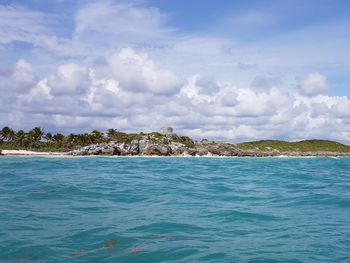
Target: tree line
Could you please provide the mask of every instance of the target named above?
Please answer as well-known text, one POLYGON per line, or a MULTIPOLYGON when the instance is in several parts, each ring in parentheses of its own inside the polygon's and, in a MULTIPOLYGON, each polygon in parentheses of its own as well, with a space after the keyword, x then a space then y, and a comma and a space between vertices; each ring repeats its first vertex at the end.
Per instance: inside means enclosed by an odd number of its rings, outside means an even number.
POLYGON ((4 149, 13 149, 50 150, 64 151, 92 144, 107 142, 111 140, 118 140, 127 138, 127 133, 120 132, 115 129, 108 129, 106 133, 98 130, 94 130, 89 133, 76 134, 72 133, 68 135, 57 133, 44 132, 44 129, 40 127, 35 127, 28 131, 20 130, 16 131, 8 127, 3 127, 0 131, 0 147, 4 149))

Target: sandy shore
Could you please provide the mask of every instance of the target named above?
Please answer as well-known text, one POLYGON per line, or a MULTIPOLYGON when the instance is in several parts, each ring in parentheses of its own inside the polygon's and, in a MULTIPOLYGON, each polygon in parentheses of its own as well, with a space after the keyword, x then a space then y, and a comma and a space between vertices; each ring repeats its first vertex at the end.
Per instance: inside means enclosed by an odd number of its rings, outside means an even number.
POLYGON ((0 152, 4 155, 18 155, 35 156, 52 156, 50 155, 58 156, 62 156, 67 154, 63 152, 39 152, 23 150, 3 150, 0 152))

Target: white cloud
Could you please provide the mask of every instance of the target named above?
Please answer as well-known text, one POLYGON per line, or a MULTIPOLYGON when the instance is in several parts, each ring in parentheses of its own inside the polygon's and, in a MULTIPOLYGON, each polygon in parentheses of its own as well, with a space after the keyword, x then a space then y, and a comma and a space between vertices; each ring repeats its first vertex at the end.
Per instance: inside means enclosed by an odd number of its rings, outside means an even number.
POLYGON ((4 75, 6 76, 1 79, 0 77, 0 90, 3 90, 9 92, 22 92, 30 88, 34 84, 35 80, 35 78, 31 64, 26 61, 27 60, 21 59, 20 60, 19 59, 14 67, 14 68, 10 74, 6 74, 4 75))
POLYGON ((181 80, 173 73, 167 70, 161 69, 157 69, 153 61, 145 54, 140 54, 129 48, 125 48, 114 54, 109 60, 109 64, 110 70, 114 78, 118 79, 121 85, 124 89, 136 91, 147 91, 155 93, 164 94, 174 93, 181 86, 181 80))
POLYGON ((337 119, 338 118, 347 120, 349 119, 350 107, 350 101, 345 97, 341 97, 338 102, 332 105, 331 109, 337 119))
POLYGON ((32 67, 28 62, 23 59, 21 59, 16 63, 15 70, 13 74, 13 80, 19 84, 17 85, 20 85, 27 86, 32 84, 34 80, 33 72, 32 67))
POLYGON ((272 76, 260 75, 256 76, 255 77, 251 83, 251 86, 255 88, 262 89, 267 89, 275 87, 280 87, 282 83, 282 81, 280 78, 272 76))
POLYGON ((46 30, 47 26, 46 28, 45 19, 47 24, 51 21, 42 13, 28 10, 22 7, 18 6, 8 6, 0 5, 0 43, 9 43, 13 41, 22 41, 27 42, 31 40, 34 41, 38 35, 42 35, 46 30))
POLYGON ((38 11, 34 11, 19 5, 0 5, 0 44, 8 44, 16 42, 21 42, 33 44, 33 49, 42 49, 40 53, 48 51, 53 52, 54 56, 80 56, 85 55, 89 51, 83 43, 79 43, 69 38, 59 37, 59 33, 62 33, 62 15, 59 16, 38 11))
MULTIPOLYGON (((280 37, 252 43, 242 43, 233 37, 221 37, 199 34, 180 33, 167 25, 167 17, 157 9, 123 2, 101 1, 94 3, 83 3, 76 14, 72 30, 60 36, 58 18, 41 12, 35 12, 19 6, 0 7, 0 32, 1 54, 6 54, 6 44, 19 41, 30 43, 34 46, 34 56, 51 51, 54 70, 47 70, 45 65, 37 65, 29 58, 18 60, 11 70, 5 64, 0 77, 0 105, 1 113, 0 124, 23 128, 40 125, 54 131, 77 132, 83 130, 114 128, 129 131, 156 130, 163 126, 174 126, 177 132, 196 137, 223 138, 233 141, 274 138, 288 139, 323 138, 335 139, 350 143, 350 116, 350 100, 346 97, 326 95, 328 90, 327 77, 329 73, 319 67, 330 61, 338 68, 347 58, 348 42, 338 43, 341 51, 334 49, 333 38, 326 38, 327 33, 319 30, 315 36, 313 27, 301 32, 293 32, 290 37, 280 37), (312 73, 300 81, 295 91, 295 75, 319 70, 326 74, 312 73), (314 46, 315 41, 322 44, 314 46)), ((231 24, 257 28, 276 22, 275 18, 258 12, 235 17, 231 24)), ((332 26, 328 31, 336 38, 336 30, 332 26)))
POLYGON ((199 85, 200 75, 194 75, 188 79, 186 84, 181 88, 179 96, 190 100, 193 105, 196 105, 202 103, 209 103, 211 102, 213 98, 203 92, 203 88, 199 85))
POLYGON ((56 74, 49 76, 47 80, 47 84, 50 89, 50 94, 56 96, 70 94, 84 94, 86 91, 89 84, 89 73, 87 68, 76 64, 71 63, 69 64, 65 64, 58 67, 56 74))
POLYGON ((162 26, 166 20, 166 16, 160 13, 158 9, 153 7, 145 8, 132 5, 132 4, 105 2, 98 2, 90 3, 82 7, 77 13, 75 17, 76 27, 75 26, 74 39, 91 40, 91 34, 93 34, 96 42, 103 42, 112 38, 116 38, 118 42, 138 43, 158 41, 166 36, 172 30, 162 26), (103 36, 100 40, 99 38, 103 33, 103 36))
POLYGON ((290 102, 289 97, 279 92, 275 87, 267 92, 258 92, 251 89, 239 89, 237 98, 238 104, 236 108, 236 115, 244 117, 258 117, 266 115, 270 116, 276 114, 278 110, 286 106, 290 106, 290 102))
POLYGON ((327 78, 319 73, 315 72, 316 73, 310 73, 306 78, 302 80, 299 89, 300 89, 300 93, 307 96, 312 96, 325 93, 328 91, 328 87, 326 79, 327 78))
MULTIPOLYGON (((96 128, 105 129, 112 127, 128 131, 146 131, 157 130, 164 125, 173 126, 177 132, 200 138, 218 138, 235 141, 273 138, 288 139, 323 138, 334 139, 350 143, 350 137, 350 118, 347 113, 350 109, 350 100, 346 97, 329 96, 325 95, 305 96, 281 88, 257 89, 253 87, 241 88, 230 82, 215 82, 203 79, 199 74, 189 77, 179 86, 178 82, 160 83, 151 82, 148 78, 162 80, 165 71, 176 79, 181 79, 168 70, 155 68, 155 62, 146 55, 131 49, 124 49, 105 59, 105 63, 93 63, 89 65, 81 65, 77 63, 63 64, 57 68, 56 73, 44 78, 28 90, 12 98, 11 103, 16 105, 6 117, 2 118, 0 125, 7 125, 8 121, 16 119, 17 123, 41 125, 45 127, 74 131, 87 130, 96 128), (142 84, 141 88, 137 85, 142 84)), ((20 61, 15 67, 19 72, 29 68, 27 62, 20 61)), ((3 101, 1 108, 7 108, 9 102, 3 101)))

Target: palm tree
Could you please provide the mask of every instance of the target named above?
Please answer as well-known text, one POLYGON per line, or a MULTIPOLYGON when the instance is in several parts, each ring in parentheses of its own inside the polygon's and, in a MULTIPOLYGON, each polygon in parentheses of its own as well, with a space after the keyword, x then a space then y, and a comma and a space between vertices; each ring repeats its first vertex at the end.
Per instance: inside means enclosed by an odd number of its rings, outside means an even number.
POLYGON ((79 140, 82 146, 88 145, 90 142, 89 134, 85 133, 83 134, 79 134, 79 140))
POLYGON ((53 138, 52 136, 54 142, 56 143, 58 147, 62 147, 63 141, 65 137, 63 134, 58 133, 54 135, 53 134, 53 138))
POLYGON ((104 133, 100 131, 96 130, 92 131, 89 135, 91 143, 97 143, 102 141, 104 136, 104 133))
POLYGON ((40 141, 45 133, 44 132, 42 128, 38 127, 34 127, 33 129, 29 131, 29 133, 32 137, 34 140, 35 141, 40 141))
POLYGON ((16 132, 16 144, 17 142, 18 146, 23 147, 25 144, 26 138, 27 140, 27 134, 22 130, 20 130, 16 132))
POLYGON ((107 130, 107 134, 108 138, 112 138, 117 134, 117 130, 112 128, 111 128, 107 130))
POLYGON ((76 146, 80 144, 80 139, 79 135, 77 135, 72 133, 70 134, 66 137, 65 138, 66 143, 67 141, 68 147, 69 148, 74 148, 74 146, 76 146))
POLYGON ((126 140, 127 136, 127 134, 119 131, 116 129, 112 129, 112 128, 107 130, 107 139, 112 140, 118 141, 121 142, 126 140))
POLYGON ((28 132, 29 136, 32 141, 32 147, 35 147, 42 138, 44 134, 44 132, 42 128, 38 127, 34 127, 33 129, 28 132))
POLYGON ((15 131, 7 126, 3 128, 0 132, 1 139, 5 141, 9 142, 15 139, 15 131))

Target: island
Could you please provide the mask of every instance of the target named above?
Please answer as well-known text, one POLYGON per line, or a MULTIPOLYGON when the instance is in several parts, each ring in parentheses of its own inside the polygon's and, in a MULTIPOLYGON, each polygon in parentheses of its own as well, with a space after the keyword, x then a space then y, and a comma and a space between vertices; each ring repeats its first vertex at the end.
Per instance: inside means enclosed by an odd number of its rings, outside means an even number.
POLYGON ((305 140, 292 142, 277 140, 264 140, 240 143, 236 144, 231 142, 213 141, 205 139, 199 140, 194 140, 189 137, 176 134, 171 127, 162 128, 159 132, 141 133, 127 133, 119 131, 115 129, 109 129, 106 133, 96 130, 89 133, 64 135, 59 133, 55 134, 45 133, 42 128, 36 127, 27 132, 22 130, 16 131, 8 127, 4 127, 0 132, 0 154, 5 155, 48 155, 83 156, 94 155, 117 156, 231 156, 254 157, 283 156, 326 156, 331 157, 350 156, 350 146, 335 141, 323 140, 305 140))

